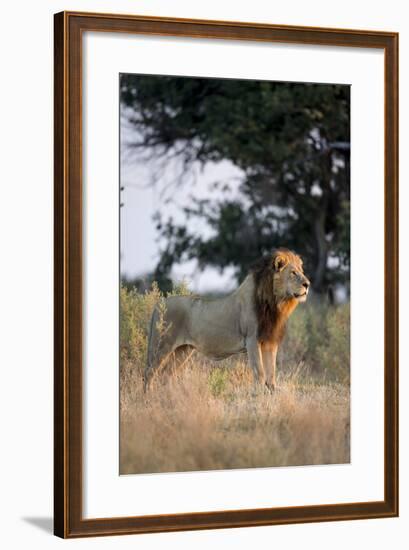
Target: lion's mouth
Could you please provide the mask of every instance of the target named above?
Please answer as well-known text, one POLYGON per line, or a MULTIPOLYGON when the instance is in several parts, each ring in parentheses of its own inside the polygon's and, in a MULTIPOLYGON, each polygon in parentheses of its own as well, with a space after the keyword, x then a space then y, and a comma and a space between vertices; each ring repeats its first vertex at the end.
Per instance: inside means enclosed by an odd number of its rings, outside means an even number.
POLYGON ((305 300, 307 296, 308 292, 307 289, 305 292, 301 293, 295 293, 293 294, 294 298, 301 300, 305 300))

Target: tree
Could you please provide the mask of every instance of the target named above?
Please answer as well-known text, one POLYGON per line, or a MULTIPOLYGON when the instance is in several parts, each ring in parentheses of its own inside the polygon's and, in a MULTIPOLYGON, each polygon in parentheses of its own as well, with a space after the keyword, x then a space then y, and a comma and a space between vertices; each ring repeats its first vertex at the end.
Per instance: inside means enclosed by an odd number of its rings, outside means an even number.
MULTIPOLYGON (((218 162, 227 158, 243 172, 239 196, 217 201, 196 199, 185 210, 187 217, 205 220, 214 230, 211 237, 205 239, 157 213, 157 227, 166 244, 157 268, 157 275, 166 279, 173 264, 184 260, 196 258, 200 267, 211 265, 219 267, 234 266, 239 279, 259 256, 280 245, 294 249, 305 257, 314 288, 320 292, 335 281, 344 281, 349 275, 349 146, 350 140, 349 117, 349 87, 345 85, 285 83, 261 81, 122 75, 120 87, 123 110, 137 137, 131 146, 137 151, 149 151, 158 159, 181 158, 186 171, 195 163, 218 162)), ((215 184, 229 188, 225 181, 215 184)))

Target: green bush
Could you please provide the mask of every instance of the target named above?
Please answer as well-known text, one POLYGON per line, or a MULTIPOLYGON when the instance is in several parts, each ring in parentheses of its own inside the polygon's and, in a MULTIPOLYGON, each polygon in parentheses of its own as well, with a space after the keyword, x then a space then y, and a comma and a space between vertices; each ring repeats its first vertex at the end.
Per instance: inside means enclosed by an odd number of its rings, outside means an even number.
MULTIPOLYGON (((120 356, 121 366, 127 363, 131 363, 138 368, 143 369, 146 361, 148 333, 152 314, 156 305, 163 301, 164 296, 161 292, 156 282, 153 282, 151 289, 142 294, 135 289, 124 286, 120 287, 120 356)), ((189 291, 186 283, 183 281, 179 284, 175 284, 172 291, 166 296, 177 295, 188 295, 189 291)), ((161 310, 163 313, 163 306, 161 310)))
POLYGON ((280 363, 283 369, 295 369, 302 361, 305 371, 323 381, 331 381, 345 383, 349 383, 350 375, 350 308, 349 304, 333 306, 318 302, 312 302, 299 306, 290 319, 287 328, 287 333, 280 352, 280 363))
POLYGON ((218 397, 222 395, 225 391, 229 380, 229 374, 226 368, 213 368, 210 372, 208 379, 209 388, 211 392, 214 397, 218 397))
POLYGON ((350 379, 350 308, 348 304, 331 308, 328 312, 326 320, 326 336, 317 347, 317 356, 321 367, 329 379, 333 379, 342 383, 349 383, 350 379))

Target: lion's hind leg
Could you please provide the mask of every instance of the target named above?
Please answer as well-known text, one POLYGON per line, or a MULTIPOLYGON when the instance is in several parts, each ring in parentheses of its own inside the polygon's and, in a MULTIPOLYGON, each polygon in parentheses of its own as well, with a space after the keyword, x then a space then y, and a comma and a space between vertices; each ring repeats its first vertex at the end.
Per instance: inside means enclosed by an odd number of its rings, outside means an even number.
POLYGON ((188 362, 192 356, 195 350, 193 346, 187 345, 180 345, 171 353, 169 358, 163 365, 162 371, 166 376, 166 378, 173 376, 178 372, 180 372, 183 368, 188 362))
POLYGON ((151 384, 154 375, 163 365, 168 359, 174 349, 174 348, 168 334, 165 339, 159 332, 158 327, 159 314, 157 309, 155 309, 152 315, 148 339, 147 362, 143 377, 143 386, 145 393, 151 384))
POLYGON ((151 384, 153 377, 157 375, 157 373, 162 373, 175 363, 174 356, 175 358, 175 352, 178 347, 177 342, 169 336, 163 339, 157 339, 153 337, 148 346, 148 359, 143 378, 145 393, 151 384))
POLYGON ((191 353, 187 353, 190 346, 185 345, 185 339, 183 335, 184 321, 184 316, 183 312, 178 312, 174 305, 172 309, 168 302, 167 306, 166 316, 158 307, 154 311, 151 320, 148 342, 148 351, 147 364, 144 375, 144 390, 147 390, 155 373, 159 371, 168 371, 172 372, 177 367, 186 362, 191 353))
POLYGON ((155 374, 160 372, 161 376, 164 375, 164 380, 167 380, 176 373, 181 371, 192 356, 195 350, 192 346, 186 345, 182 345, 174 349, 170 348, 161 351, 160 356, 156 358, 157 360, 152 364, 148 364, 145 370, 143 379, 144 383, 144 391, 146 392, 150 385, 153 377, 155 374))
POLYGON ((165 350, 160 350, 154 360, 155 361, 150 362, 149 360, 144 372, 143 380, 145 393, 149 387, 156 372, 163 370, 164 367, 169 360, 173 352, 173 348, 169 348, 165 350))

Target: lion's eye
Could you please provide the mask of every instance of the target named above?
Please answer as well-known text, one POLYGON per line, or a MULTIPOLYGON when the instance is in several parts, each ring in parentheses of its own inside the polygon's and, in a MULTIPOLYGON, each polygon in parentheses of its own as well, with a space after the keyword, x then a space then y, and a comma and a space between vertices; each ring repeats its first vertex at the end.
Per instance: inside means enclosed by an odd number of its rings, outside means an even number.
POLYGON ((296 274, 296 272, 294 271, 292 271, 292 275, 295 276, 296 274))

